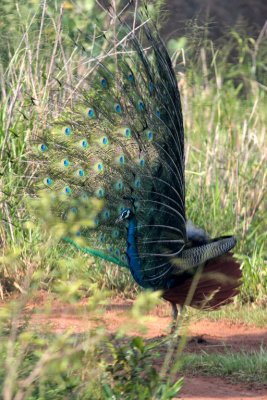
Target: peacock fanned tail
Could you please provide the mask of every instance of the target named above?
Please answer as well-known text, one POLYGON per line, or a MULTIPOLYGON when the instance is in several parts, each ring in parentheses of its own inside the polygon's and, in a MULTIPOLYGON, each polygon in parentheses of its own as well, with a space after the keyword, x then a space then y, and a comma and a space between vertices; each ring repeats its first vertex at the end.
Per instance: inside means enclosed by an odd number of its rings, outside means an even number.
MULTIPOLYGON (((93 229, 81 229, 76 233, 86 241, 81 250, 120 265, 128 265, 136 281, 143 287, 168 290, 166 296, 172 298, 174 289, 180 281, 186 283, 187 271, 227 252, 235 245, 235 238, 226 238, 217 243, 207 240, 199 245, 190 245, 186 228, 184 166, 184 134, 181 104, 176 78, 169 55, 152 21, 135 20, 132 27, 117 18, 111 30, 117 34, 111 41, 107 32, 102 37, 106 48, 105 53, 95 59, 94 71, 87 79, 86 74, 73 89, 75 96, 71 104, 62 104, 60 115, 37 137, 35 156, 39 166, 35 187, 60 194, 60 201, 55 209, 56 214, 66 218, 73 213, 78 213, 91 198, 97 198, 103 201, 103 208, 96 216, 93 229), (116 219, 124 209, 130 209, 132 217, 127 230, 126 224, 115 224, 116 219), (77 205, 73 208, 73 199, 77 205)), ((74 237, 65 239, 79 247, 74 237)))

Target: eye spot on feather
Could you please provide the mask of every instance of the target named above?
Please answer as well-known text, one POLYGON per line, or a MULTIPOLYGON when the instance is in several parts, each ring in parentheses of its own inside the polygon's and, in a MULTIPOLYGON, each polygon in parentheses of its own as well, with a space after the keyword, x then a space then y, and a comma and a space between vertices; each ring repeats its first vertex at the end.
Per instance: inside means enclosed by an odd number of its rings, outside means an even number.
POLYGON ((98 227, 99 225, 99 220, 97 217, 94 221, 95 226, 98 227))
POLYGON ((108 84, 107 85, 107 80, 104 78, 102 78, 101 81, 101 85, 105 90, 107 88, 108 84))
POLYGON ((139 160, 139 165, 142 167, 146 166, 145 165, 145 161, 143 158, 139 160))
POLYGON ((115 251, 115 256, 118 257, 120 256, 120 251, 121 250, 117 249, 115 251))
POLYGON ((115 104, 115 109, 116 113, 121 113, 122 112, 122 108, 121 108, 120 104, 115 104))
POLYGON ((140 211, 141 207, 141 205, 139 201, 136 201, 135 203, 135 207, 136 211, 140 211))
POLYGON ((70 193, 71 195, 71 188, 68 186, 67 185, 64 189, 64 192, 69 195, 70 193))
POLYGON ((105 220, 109 219, 110 217, 110 211, 106 209, 106 210, 103 211, 102 215, 105 220))
POLYGON ((68 126, 66 129, 65 127, 65 134, 66 136, 70 136, 71 134, 71 130, 68 126))
POLYGON ((161 112, 158 110, 156 110, 156 115, 159 119, 161 116, 161 112))
POLYGON ((115 184, 116 191, 117 190, 122 190, 123 188, 123 182, 120 180, 118 180, 115 184))
POLYGON ((94 109, 93 108, 89 108, 88 113, 89 118, 93 118, 95 115, 94 109))
POLYGON ((48 149, 48 148, 45 144, 41 144, 39 147, 42 152, 46 152, 48 149))
POLYGON ((86 139, 83 139, 81 143, 81 144, 83 148, 87 148, 88 147, 88 143, 86 139))
POLYGON ((143 101, 139 100, 138 103, 138 108, 140 111, 144 111, 145 109, 145 107, 143 101))
POLYGON ((104 234, 100 234, 99 236, 99 240, 101 243, 105 243, 106 239, 104 234))
POLYGON ((108 249, 109 253, 111 253, 112 255, 113 251, 113 247, 111 245, 108 249))
POLYGON ((154 90, 154 84, 151 82, 149 82, 149 91, 151 94, 154 90))
POLYGON ((102 141, 103 145, 107 145, 108 143, 108 139, 105 135, 105 137, 103 137, 102 141))
POLYGON ((134 82, 134 76, 131 72, 129 73, 128 74, 128 79, 130 82, 134 82))
POLYGON ((131 129, 130 128, 126 128, 125 131, 125 136, 128 138, 132 137, 131 136, 131 129))
POLYGON ((118 155, 115 159, 116 163, 120 165, 124 165, 125 163, 125 159, 124 154, 122 154, 118 155))
POLYGON ((103 188, 99 188, 98 190, 97 188, 96 195, 98 198, 103 198, 105 194, 105 190, 103 188))
POLYGON ((116 229, 112 231, 112 237, 115 239, 119 237, 119 231, 116 229))
POLYGON ((64 159, 63 162, 64 167, 68 167, 70 164, 69 160, 68 159, 64 159))
POLYGON ((87 193, 83 193, 81 197, 82 200, 84 201, 88 201, 89 199, 89 195, 88 197, 87 193))
POLYGON ((150 141, 154 140, 153 139, 153 132, 149 131, 147 133, 147 139, 150 141))
POLYGON ((78 175, 81 177, 85 176, 85 173, 83 169, 79 169, 78 171, 78 175))
POLYGON ((138 189, 142 188, 141 187, 141 180, 138 178, 137 178, 134 183, 134 186, 138 189))
POLYGON ((125 254, 122 254, 121 256, 121 260, 122 262, 126 262, 127 260, 125 254))
POLYGON ((48 177, 48 178, 45 179, 44 182, 46 185, 51 186, 53 185, 53 180, 52 179, 48 177))
POLYGON ((93 168, 96 173, 100 173, 104 172, 104 165, 101 161, 97 161, 99 162, 94 163, 93 168))
POLYGON ((77 231, 76 234, 76 236, 80 237, 81 235, 81 231, 77 231))
POLYGON ((72 212, 70 213, 77 214, 78 212, 78 211, 77 207, 71 207, 70 211, 72 212))

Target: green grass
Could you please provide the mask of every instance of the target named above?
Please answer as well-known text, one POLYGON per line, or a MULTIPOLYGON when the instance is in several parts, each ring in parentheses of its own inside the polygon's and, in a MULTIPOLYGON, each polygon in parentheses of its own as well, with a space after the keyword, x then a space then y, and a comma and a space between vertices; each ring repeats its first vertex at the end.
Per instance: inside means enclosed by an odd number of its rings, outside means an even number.
POLYGON ((264 246, 266 239, 265 221, 267 216, 264 202, 266 198, 266 172, 264 166, 266 158, 266 136, 267 116, 265 104, 266 100, 266 75, 261 60, 267 53, 266 42, 257 50, 250 38, 242 37, 236 33, 229 37, 228 42, 219 47, 208 41, 203 45, 195 59, 188 48, 187 69, 181 81, 181 94, 184 105, 184 115, 188 154, 186 167, 187 189, 187 214, 197 225, 205 228, 212 237, 233 234, 237 237, 237 246, 234 250, 242 265, 243 278, 242 299, 248 301, 266 297, 267 279, 264 246), (252 70, 253 60, 252 53, 258 61, 256 72, 252 70), (192 59, 196 62, 192 66, 192 59))
POLYGON ((187 354, 183 356, 183 360, 181 362, 183 372, 192 374, 214 376, 226 377, 234 382, 243 382, 252 383, 267 384, 267 350, 262 348, 259 352, 247 353, 233 353, 227 352, 223 354, 187 354))
POLYGON ((246 304, 241 305, 239 304, 222 307, 220 310, 208 312, 203 312, 192 309, 189 310, 189 315, 195 318, 199 319, 206 318, 212 321, 217 321, 226 320, 233 323, 243 323, 254 326, 260 328, 267 328, 267 315, 265 306, 246 304))

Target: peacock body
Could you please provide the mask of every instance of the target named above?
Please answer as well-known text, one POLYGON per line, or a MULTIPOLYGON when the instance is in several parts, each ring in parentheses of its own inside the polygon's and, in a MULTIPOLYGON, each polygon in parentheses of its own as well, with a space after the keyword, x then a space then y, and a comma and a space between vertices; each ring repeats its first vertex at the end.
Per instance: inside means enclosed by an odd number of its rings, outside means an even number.
MULTIPOLYGON (((222 299, 209 304, 216 306, 236 293, 237 281, 240 276, 238 265, 228 253, 228 261, 221 262, 221 257, 235 246, 235 237, 228 237, 211 240, 205 233, 186 222, 185 204, 184 153, 184 134, 181 104, 176 78, 169 55, 156 29, 151 22, 141 23, 131 28, 124 22, 117 20, 116 25, 117 32, 115 42, 106 39, 108 48, 104 57, 96 59, 93 73, 76 90, 75 100, 71 106, 63 104, 59 117, 53 120, 48 128, 42 131, 36 141, 37 150, 33 154, 38 163, 35 188, 60 193, 60 201, 53 211, 63 218, 78 212, 91 198, 97 198, 103 202, 103 207, 96 217, 93 230, 81 229, 75 233, 85 241, 88 252, 129 268, 135 281, 144 288, 161 289, 170 302, 185 302, 186 294, 183 299, 178 296, 193 277, 199 266, 220 259, 220 270, 236 279, 227 288, 222 299), (76 206, 72 206, 74 198, 76 206)), ((206 296, 206 292, 200 284, 200 291, 206 296)), ((194 306, 199 306, 202 301, 198 299, 194 306)), ((74 238, 64 238, 74 244, 74 238)), ((209 285, 209 292, 215 286, 209 285)))

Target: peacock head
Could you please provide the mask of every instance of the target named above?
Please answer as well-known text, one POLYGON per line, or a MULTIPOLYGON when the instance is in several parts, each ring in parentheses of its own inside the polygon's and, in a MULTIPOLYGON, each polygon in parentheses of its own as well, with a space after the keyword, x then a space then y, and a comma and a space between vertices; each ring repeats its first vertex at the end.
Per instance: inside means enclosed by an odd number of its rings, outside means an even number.
POLYGON ((129 220, 134 217, 134 215, 133 211, 129 208, 124 208, 121 212, 118 218, 116 219, 115 223, 119 223, 126 220, 129 220))

